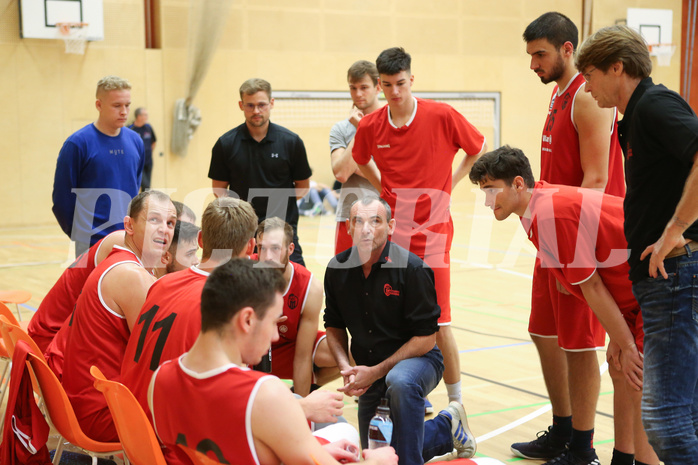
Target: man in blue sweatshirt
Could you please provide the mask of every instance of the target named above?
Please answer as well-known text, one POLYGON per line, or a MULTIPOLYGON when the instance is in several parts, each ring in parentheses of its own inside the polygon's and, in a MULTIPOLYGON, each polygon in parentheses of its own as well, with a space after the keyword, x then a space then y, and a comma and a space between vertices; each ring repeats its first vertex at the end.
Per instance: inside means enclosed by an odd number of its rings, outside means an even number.
POLYGON ((144 161, 144 145, 139 135, 124 126, 129 115, 131 100, 130 92, 131 86, 127 80, 114 76, 106 76, 97 83, 96 108, 99 113, 98 119, 69 136, 63 145, 58 157, 53 188, 53 212, 61 228, 75 243, 76 255, 83 253, 92 245, 113 231, 123 229, 123 221, 129 202, 139 191, 144 161))

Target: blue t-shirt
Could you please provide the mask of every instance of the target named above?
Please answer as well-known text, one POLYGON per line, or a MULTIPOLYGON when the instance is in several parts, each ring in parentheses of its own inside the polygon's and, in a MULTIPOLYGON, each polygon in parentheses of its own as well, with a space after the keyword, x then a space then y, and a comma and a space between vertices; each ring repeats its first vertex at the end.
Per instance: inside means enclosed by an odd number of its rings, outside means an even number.
POLYGON ((68 137, 60 151, 57 162, 53 190, 53 212, 61 228, 74 241, 93 244, 103 237, 116 230, 123 229, 123 219, 127 212, 128 204, 132 198, 138 194, 144 162, 144 145, 139 135, 128 128, 122 128, 118 136, 109 136, 100 132, 93 124, 89 124, 68 137))

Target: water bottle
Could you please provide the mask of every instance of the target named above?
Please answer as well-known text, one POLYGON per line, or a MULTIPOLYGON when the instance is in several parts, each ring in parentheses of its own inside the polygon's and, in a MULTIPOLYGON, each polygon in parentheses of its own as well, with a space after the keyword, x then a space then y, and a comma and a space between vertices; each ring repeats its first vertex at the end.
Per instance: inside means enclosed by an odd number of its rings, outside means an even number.
POLYGON ((267 373, 271 373, 272 367, 272 356, 271 347, 270 347, 268 355, 263 356, 259 364, 252 366, 254 370, 267 373))
POLYGON ((370 421, 368 433, 368 439, 369 449, 376 449, 382 447, 389 446, 392 438, 393 425, 389 415, 390 411, 388 405, 388 400, 385 398, 381 398, 381 403, 377 408, 375 416, 370 421))

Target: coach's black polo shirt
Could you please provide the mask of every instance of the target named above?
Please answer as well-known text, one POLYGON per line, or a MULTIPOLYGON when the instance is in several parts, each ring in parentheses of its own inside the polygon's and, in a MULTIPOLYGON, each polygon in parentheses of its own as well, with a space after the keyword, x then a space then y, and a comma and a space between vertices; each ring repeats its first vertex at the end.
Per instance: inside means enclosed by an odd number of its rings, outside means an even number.
MULTIPOLYGON (((627 189, 624 203, 625 217, 625 234, 629 249, 630 279, 635 282, 648 277, 649 256, 640 262, 640 256, 645 248, 658 240, 672 217, 683 193, 684 185, 693 164, 693 159, 698 150, 698 119, 692 109, 681 96, 662 85, 655 85, 649 77, 640 82, 630 98, 623 118, 618 124, 619 141, 625 157, 625 170, 627 189)), ((698 221, 689 227, 684 234, 685 239, 698 240, 698 221)))
POLYGON ((377 263, 373 265, 369 276, 365 279, 358 254, 353 247, 339 254, 330 261, 325 274, 326 309, 324 316, 325 327, 348 329, 352 337, 351 350, 356 362, 362 365, 373 366, 385 360, 413 337, 431 335, 437 331, 440 308, 437 303, 432 270, 416 255, 393 243, 387 242, 377 263))
POLYGON ((252 204, 260 221, 267 217, 276 216, 283 218, 296 229, 298 221, 298 211, 295 195, 286 197, 280 204, 272 205, 272 210, 267 214, 269 197, 261 197, 249 198, 250 188, 294 189, 294 181, 308 179, 312 174, 303 142, 298 135, 285 128, 270 122, 266 137, 259 143, 250 134, 245 122, 221 136, 213 147, 208 178, 229 183, 229 189, 252 204))

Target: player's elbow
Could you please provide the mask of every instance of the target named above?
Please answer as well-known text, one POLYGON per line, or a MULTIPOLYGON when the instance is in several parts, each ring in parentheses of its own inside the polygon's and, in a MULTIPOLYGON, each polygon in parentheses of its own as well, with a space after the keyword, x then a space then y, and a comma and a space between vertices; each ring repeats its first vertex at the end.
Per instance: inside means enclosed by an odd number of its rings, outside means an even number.
POLYGON ((342 170, 332 170, 334 171, 334 175, 337 180, 338 181, 343 184, 344 183, 348 180, 349 176, 347 173, 342 170))

